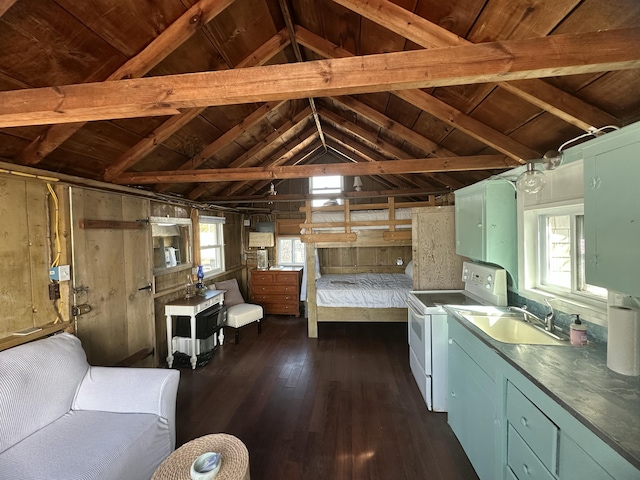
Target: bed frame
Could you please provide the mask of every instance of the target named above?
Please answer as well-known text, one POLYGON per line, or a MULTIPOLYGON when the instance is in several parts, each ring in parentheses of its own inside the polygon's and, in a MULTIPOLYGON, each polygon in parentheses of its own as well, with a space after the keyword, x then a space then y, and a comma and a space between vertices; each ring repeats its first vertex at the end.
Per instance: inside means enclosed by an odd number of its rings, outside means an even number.
MULTIPOLYGON (((435 198, 428 202, 396 202, 390 197, 386 203, 351 205, 347 198, 345 204, 337 206, 312 207, 310 201, 300 210, 306 213, 305 223, 299 224, 302 232, 301 239, 306 245, 307 299, 308 336, 315 339, 318 335, 318 322, 407 322, 407 308, 361 308, 339 307, 320 307, 316 305, 315 258, 315 249, 355 247, 371 247, 412 246, 412 233, 411 228, 398 229, 402 225, 411 225, 411 220, 396 220, 396 209, 430 206, 436 206, 435 198), (388 210, 388 219, 364 222, 351 220, 351 212, 357 210, 388 210), (311 214, 315 211, 344 211, 344 221, 334 222, 313 223, 311 214), (364 226, 377 228, 369 230, 353 231, 364 226)), ((398 273, 398 268, 389 266, 385 269, 376 268, 377 273, 398 273)), ((358 273, 372 271, 367 267, 354 267, 352 273, 358 273)))

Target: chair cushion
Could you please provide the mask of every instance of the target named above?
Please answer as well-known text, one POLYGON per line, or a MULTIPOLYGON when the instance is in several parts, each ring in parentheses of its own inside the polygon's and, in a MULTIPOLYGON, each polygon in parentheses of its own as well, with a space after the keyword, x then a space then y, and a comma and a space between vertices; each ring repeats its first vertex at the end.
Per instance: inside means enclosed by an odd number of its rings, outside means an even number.
POLYGON ((263 310, 262 306, 258 305, 243 303, 244 304, 235 305, 228 308, 227 313, 227 325, 231 327, 238 328, 255 321, 260 320, 263 316, 263 310))
POLYGON ((244 299, 240 291, 238 286, 237 279, 233 279, 229 280, 221 281, 215 283, 215 290, 225 290, 224 303, 229 307, 245 303, 244 302, 244 299))

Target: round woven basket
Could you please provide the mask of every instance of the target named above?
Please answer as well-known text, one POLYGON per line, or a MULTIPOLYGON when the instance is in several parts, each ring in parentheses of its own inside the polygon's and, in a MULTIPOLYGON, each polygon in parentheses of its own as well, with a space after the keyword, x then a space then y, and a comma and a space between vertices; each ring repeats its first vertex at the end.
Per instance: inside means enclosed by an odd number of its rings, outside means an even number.
POLYGON ((193 440, 181 446, 165 459, 153 475, 152 480, 190 480, 190 469, 193 462, 202 454, 208 452, 216 452, 221 453, 222 457, 221 467, 214 480, 250 480, 248 448, 237 437, 226 434, 211 434, 193 440))

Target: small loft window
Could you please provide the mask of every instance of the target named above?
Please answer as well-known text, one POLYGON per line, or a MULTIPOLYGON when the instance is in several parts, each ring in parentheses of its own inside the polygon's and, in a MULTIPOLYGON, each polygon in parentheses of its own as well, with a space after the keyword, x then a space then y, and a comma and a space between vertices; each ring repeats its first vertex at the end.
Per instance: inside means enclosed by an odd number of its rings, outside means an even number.
POLYGON ((280 237, 279 235, 277 242, 277 264, 283 266, 304 266, 305 260, 305 245, 301 242, 299 237, 280 237))
POLYGON ((225 222, 225 217, 201 216, 199 220, 200 226, 200 252, 201 262, 205 275, 208 276, 224 272, 225 267, 224 262, 224 247, 223 226, 225 222))
POLYGON ((334 204, 342 204, 342 200, 335 199, 343 193, 343 177, 338 175, 334 175, 332 176, 324 176, 310 177, 310 185, 309 190, 312 195, 322 195, 322 198, 317 198, 312 201, 312 206, 321 206, 333 200, 338 202, 334 204))

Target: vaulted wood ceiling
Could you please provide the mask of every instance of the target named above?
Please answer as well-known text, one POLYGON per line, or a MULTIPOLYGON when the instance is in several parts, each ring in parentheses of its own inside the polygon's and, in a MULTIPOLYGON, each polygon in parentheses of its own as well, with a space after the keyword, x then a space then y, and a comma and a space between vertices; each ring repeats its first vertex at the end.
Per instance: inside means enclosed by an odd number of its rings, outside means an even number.
POLYGON ((366 194, 392 191, 413 198, 454 190, 535 158, 594 127, 627 125, 640 119, 640 1, 631 0, 133 0, 0 0, 0 158, 6 162, 118 184, 131 185, 199 202, 248 204, 263 198, 274 181, 279 191, 304 194, 299 178, 328 173, 366 177, 366 194))

